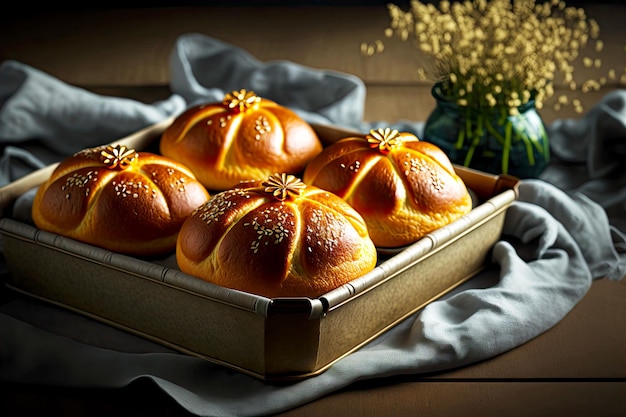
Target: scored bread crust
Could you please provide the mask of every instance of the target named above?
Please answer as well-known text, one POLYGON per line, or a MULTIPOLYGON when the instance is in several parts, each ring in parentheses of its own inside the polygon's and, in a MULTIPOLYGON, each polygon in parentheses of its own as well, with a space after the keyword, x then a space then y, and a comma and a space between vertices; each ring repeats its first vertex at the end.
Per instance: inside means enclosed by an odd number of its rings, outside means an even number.
POLYGON ((463 181, 456 173, 447 155, 436 145, 419 140, 414 134, 388 129, 380 129, 367 135, 347 137, 329 146, 308 164, 303 175, 303 182, 332 192, 345 200, 361 214, 367 225, 371 237, 378 248, 392 248, 404 246, 457 219, 472 210, 472 199, 463 181))
POLYGON ((209 199, 210 195, 204 186, 196 180, 192 172, 180 163, 153 153, 145 152, 136 152, 123 146, 104 146, 83 150, 66 159, 59 164, 48 180, 39 187, 33 201, 32 218, 38 228, 116 252, 135 255, 156 255, 174 251, 178 232, 184 220, 198 207, 209 199))
POLYGON ((301 174, 309 161, 322 150, 322 143, 312 127, 291 110, 272 101, 257 96, 251 91, 242 90, 225 95, 224 101, 193 106, 182 113, 163 132, 160 143, 160 154, 178 160, 190 168, 199 180, 210 190, 226 190, 242 181, 253 180, 262 180, 276 172, 283 172, 293 174, 301 174))
POLYGON ((359 214, 340 198, 316 187, 309 186, 295 190, 298 183, 304 186, 296 177, 283 175, 269 177, 276 182, 248 182, 216 194, 184 222, 178 238, 176 258, 181 271, 221 286, 268 297, 316 297, 340 286, 372 270, 377 262, 376 248, 369 237, 365 223, 359 214), (291 182, 285 187, 277 177, 291 182))

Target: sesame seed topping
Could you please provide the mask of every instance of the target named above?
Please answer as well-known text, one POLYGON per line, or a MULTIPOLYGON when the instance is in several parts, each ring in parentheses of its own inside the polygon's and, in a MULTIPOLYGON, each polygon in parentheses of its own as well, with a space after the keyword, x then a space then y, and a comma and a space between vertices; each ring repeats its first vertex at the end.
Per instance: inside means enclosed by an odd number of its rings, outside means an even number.
POLYGON ((155 195, 155 190, 149 186, 140 181, 113 181, 114 188, 116 195, 124 198, 128 197, 137 198, 139 197, 140 193, 150 194, 155 195))
MULTIPOLYGON (((437 171, 436 171, 429 165, 418 159, 413 158, 408 161, 404 161, 405 170, 404 173, 407 177, 411 173, 424 172, 429 173, 431 186, 436 190, 439 191, 443 190, 445 183, 437 171)), ((404 156, 408 158, 410 156, 408 153, 404 156)))
POLYGON ((60 188, 64 191, 67 191, 66 196, 65 194, 66 199, 71 199, 71 190, 78 188, 83 195, 87 197, 90 193, 90 189, 89 184, 98 180, 98 171, 90 171, 83 175, 76 173, 67 178, 65 184, 60 188))
POLYGON ((250 249, 255 253, 257 253, 261 244, 268 245, 269 243, 278 244, 282 242, 289 234, 289 230, 285 228, 285 225, 294 225, 291 214, 285 212, 276 206, 270 206, 264 210, 250 222, 244 223, 244 227, 252 227, 255 231, 257 235, 256 239, 251 244, 250 249))
POLYGON ((208 225, 215 221, 219 221, 220 217, 229 209, 237 205, 237 203, 231 200, 232 197, 237 196, 245 195, 244 190, 229 190, 215 195, 206 203, 195 210, 193 215, 198 215, 202 221, 203 221, 208 225))
POLYGON ((257 141, 260 140, 263 134, 271 132, 271 126, 268 120, 265 116, 259 116, 255 121, 255 129, 258 133, 254 136, 257 141))
POLYGON ((361 163, 360 161, 354 161, 353 163, 347 166, 346 164, 342 163, 341 162, 340 167, 343 169, 347 169, 347 170, 352 172, 355 173, 359 172, 360 167, 361 163))

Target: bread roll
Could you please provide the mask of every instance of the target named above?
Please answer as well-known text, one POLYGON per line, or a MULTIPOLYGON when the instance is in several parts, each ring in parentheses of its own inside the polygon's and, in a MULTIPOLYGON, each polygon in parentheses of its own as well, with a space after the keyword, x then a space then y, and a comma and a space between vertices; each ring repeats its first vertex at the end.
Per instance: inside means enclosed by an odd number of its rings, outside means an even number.
POLYGON ((135 151, 124 146, 109 146, 83 150, 61 162, 47 181, 38 188, 32 208, 32 218, 38 228, 117 252, 135 255, 155 255, 174 251, 178 233, 183 222, 195 209, 208 200, 209 194, 205 188, 186 167, 177 162, 155 154, 135 151))
POLYGON ((210 190, 224 190, 236 185, 242 181, 253 179, 263 180, 275 172, 282 172, 299 175, 303 172, 305 165, 322 150, 322 144, 312 127, 291 110, 274 102, 260 97, 251 91, 241 90, 226 94, 223 101, 195 106, 188 109, 176 118, 171 125, 163 133, 160 144, 160 154, 178 160, 190 168, 199 180, 210 190))
POLYGON ((327 190, 341 197, 360 213, 366 222, 369 233, 376 246, 382 248, 396 248, 412 243, 428 233, 457 219, 472 210, 472 199, 462 179, 457 176, 451 163, 443 151, 433 144, 419 140, 415 135, 388 129, 371 130, 368 135, 345 138, 329 146, 308 165, 303 176, 304 183, 327 190))
POLYGON ((247 182, 215 195, 184 222, 178 238, 176 257, 179 267, 182 271, 218 285, 268 297, 316 297, 368 272, 376 266, 377 250, 368 235, 366 226, 360 215, 339 197, 313 186, 305 186, 298 177, 284 174, 271 175, 266 181, 247 182))

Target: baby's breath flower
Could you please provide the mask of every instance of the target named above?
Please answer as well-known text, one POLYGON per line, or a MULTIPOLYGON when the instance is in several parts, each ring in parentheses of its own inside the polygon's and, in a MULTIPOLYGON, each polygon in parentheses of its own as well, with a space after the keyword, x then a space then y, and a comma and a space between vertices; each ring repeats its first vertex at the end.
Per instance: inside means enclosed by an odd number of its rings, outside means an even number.
MULTIPOLYGON (((574 80, 574 60, 581 58, 584 67, 599 69, 603 66, 600 59, 581 55, 588 43, 593 42, 593 50, 598 53, 604 50, 604 43, 599 39, 600 27, 596 21, 588 17, 582 8, 571 7, 561 0, 550 0, 537 4, 535 0, 477 0, 441 1, 438 7, 431 3, 412 0, 410 10, 406 12, 393 3, 388 5, 390 27, 384 32, 387 38, 397 36, 404 41, 414 42, 418 50, 435 61, 430 68, 421 68, 418 72, 420 78, 442 83, 444 93, 450 98, 466 104, 496 106, 506 106, 522 104, 534 99, 538 108, 554 95, 553 83, 560 80, 572 90, 595 91, 609 79, 624 83, 626 79, 626 68, 619 78, 613 69, 604 77, 579 83, 574 80)), ((361 47, 366 56, 383 51, 382 42, 361 47)), ((573 104, 578 112, 583 105, 573 104)), ((568 103, 558 101, 559 107, 568 103)))

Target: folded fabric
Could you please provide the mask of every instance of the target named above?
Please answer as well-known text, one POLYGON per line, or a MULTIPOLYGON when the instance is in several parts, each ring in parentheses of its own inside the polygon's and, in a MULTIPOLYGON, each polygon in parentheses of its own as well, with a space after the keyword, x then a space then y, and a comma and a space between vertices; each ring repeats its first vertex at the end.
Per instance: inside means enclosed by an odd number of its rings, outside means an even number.
POLYGON ((291 108, 308 122, 334 124, 356 128, 360 126, 363 118, 366 92, 364 83, 357 77, 336 71, 311 69, 288 61, 261 62, 242 49, 201 34, 190 33, 179 38, 172 53, 170 61, 171 76, 170 83, 172 91, 182 95, 189 105, 207 102, 220 102, 227 92, 244 88, 255 92, 261 96, 291 108))
MULTIPOLYGON (((102 348, 79 342, 82 336, 60 337, 12 317, 21 314, 6 308, 0 319, 4 341, 0 345, 0 378, 13 381, 77 387, 121 387, 139 378, 150 378, 188 411, 201 416, 236 415, 241 416, 264 415, 283 411, 315 399, 362 379, 410 373, 415 374, 449 369, 488 358, 509 350, 535 337, 555 325, 585 294, 594 278, 601 278, 603 258, 583 254, 580 247, 591 238, 606 251, 612 246, 606 236, 596 237, 593 216, 583 221, 566 208, 574 203, 554 187, 540 181, 521 184, 522 196, 537 196, 550 201, 557 218, 538 205, 521 200, 509 207, 503 231, 505 238, 494 246, 493 260, 501 267, 482 274, 468 287, 445 299, 433 303, 360 350, 341 360, 321 375, 291 384, 272 385, 193 357, 160 351, 156 353, 134 353, 102 348), (563 224, 578 224, 572 234, 563 224), (476 287, 477 282, 490 283, 484 288, 476 287)), ((598 215, 603 209, 590 202, 589 210, 598 215)))
POLYGON ((626 97, 620 89, 607 94, 602 101, 579 120, 560 120, 555 122, 550 133, 550 140, 557 157, 568 162, 582 162, 586 164, 588 177, 594 179, 603 177, 620 168, 621 162, 625 161, 626 151, 624 144, 626 140, 626 97))
POLYGON ((535 180, 525 180, 525 186, 520 187, 519 200, 531 202, 549 211, 572 235, 576 237, 577 243, 594 277, 604 277, 617 280, 626 276, 626 252, 622 243, 626 241, 626 236, 610 224, 606 212, 602 207, 580 192, 576 192, 569 196, 563 191, 543 181, 535 180), (613 243, 608 245, 598 245, 598 241, 613 243))
MULTIPOLYGON (((624 179, 624 167, 605 160, 615 156, 625 136, 614 135, 615 129, 624 129, 624 91, 618 90, 593 109, 579 122, 557 123, 549 128, 556 161, 543 179, 521 181, 519 199, 507 211, 502 238, 493 249, 494 268, 488 269, 448 296, 434 302, 366 346, 344 358, 318 376, 285 385, 270 384, 197 358, 187 356, 47 305, 36 308, 24 301, 0 305, 0 380, 72 387, 108 388, 125 386, 138 378, 149 378, 189 412, 202 416, 265 415, 287 410, 318 398, 363 379, 446 370, 484 360, 519 346, 556 325, 582 298, 595 278, 621 279, 626 273, 626 236, 613 223, 624 218, 626 197, 612 204, 610 213, 599 201, 607 203, 616 197, 603 194, 624 179), (596 197, 582 194, 590 180, 595 182, 596 197), (572 169, 580 174, 575 182, 570 181, 572 169), (558 160, 568 160, 567 164, 558 165, 558 160), (599 162, 587 162, 586 155, 599 162)), ((105 143, 182 110, 193 103, 221 98, 230 89, 249 88, 297 111, 307 120, 363 129, 381 123, 362 121, 365 92, 361 81, 350 75, 310 69, 285 61, 262 63, 240 49, 203 35, 191 34, 180 37, 171 55, 172 96, 167 100, 150 105, 91 94, 14 61, 0 65, 0 142, 8 145, 0 162, 2 169, 1 185, 46 162, 55 155, 63 156, 79 148, 105 143)), ((15 217, 28 219, 29 195, 24 195, 15 206, 15 217)), ((419 132, 423 123, 407 121, 388 126, 419 132)))
POLYGON ((28 173, 30 168, 58 161, 64 157, 86 147, 98 146, 129 134, 183 110, 186 104, 181 96, 173 95, 167 100, 147 105, 134 100, 96 95, 81 88, 74 87, 25 64, 9 60, 0 64, 0 142, 4 145, 20 145, 29 153, 12 151, 4 154, 0 160, 0 186, 28 173))
POLYGON ((626 160, 626 90, 619 89, 611 92, 579 119, 558 120, 547 127, 553 160, 547 170, 542 174, 541 178, 569 192, 577 191, 586 195, 605 209, 612 225, 626 233, 626 170, 624 164, 626 160))

